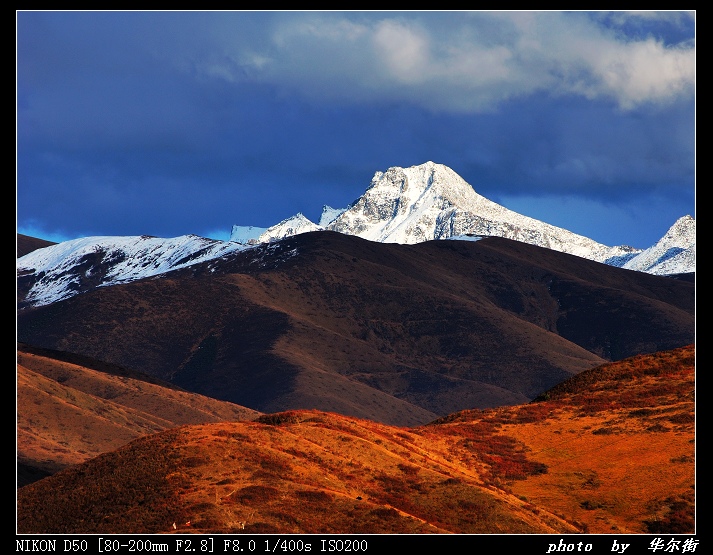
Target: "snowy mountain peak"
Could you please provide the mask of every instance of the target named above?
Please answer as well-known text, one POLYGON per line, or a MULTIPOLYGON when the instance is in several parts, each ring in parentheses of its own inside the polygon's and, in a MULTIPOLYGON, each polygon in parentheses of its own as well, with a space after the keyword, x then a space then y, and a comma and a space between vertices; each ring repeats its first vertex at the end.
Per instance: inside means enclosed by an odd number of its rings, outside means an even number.
MULTIPOLYGON (((233 226, 230 241, 220 241, 189 235, 168 239, 146 236, 114 237, 84 237, 35 250, 17 260, 18 291, 24 292, 24 304, 37 306, 62 300, 95 287, 124 283, 223 257, 235 251, 251 248, 302 233, 327 229, 375 241, 410 244, 437 239, 452 239, 494 236, 516 240, 631 270, 661 275, 695 272, 695 219, 689 215, 680 218, 655 245, 643 251, 624 246, 610 247, 569 231, 514 212, 477 194, 471 186, 450 168, 431 162, 407 168, 391 167, 385 172, 377 171, 365 193, 346 209, 334 209, 325 205, 318 225, 299 213, 267 229, 250 226, 233 226)), ((266 245, 269 249, 280 245, 266 245)))
POLYGON ((500 236, 600 261, 623 255, 624 251, 619 247, 608 247, 587 238, 514 212, 478 194, 465 180, 449 167, 429 161, 423 164, 407 168, 393 167, 384 172, 376 172, 369 187, 363 195, 329 225, 326 229, 359 236, 373 241, 411 244, 429 240, 444 239, 470 235, 500 236))
POLYGON ((267 228, 252 226, 245 226, 233 225, 230 236, 229 241, 245 244, 255 244, 259 243, 259 236, 267 230, 267 228))
POLYGON ((690 214, 682 217, 674 223, 661 240, 656 244, 661 244, 667 247, 677 247, 686 248, 695 245, 696 231, 695 220, 690 214))
POLYGON ((491 202, 477 194, 471 185, 449 167, 429 161, 423 164, 407 168, 391 167, 385 172, 376 172, 365 195, 375 195, 380 194, 384 196, 392 195, 399 198, 401 205, 410 206, 418 203, 422 204, 431 201, 439 202, 442 209, 467 203, 480 202, 491 202))
POLYGON ((429 161, 423 164, 407 168, 391 167, 385 172, 377 171, 365 193, 326 228, 332 230, 357 235, 366 239, 383 242, 415 243, 427 240, 446 238, 452 235, 441 224, 447 221, 455 209, 469 211, 490 212, 495 205, 475 192, 473 188, 455 172, 446 166, 429 161))
POLYGON ((258 237, 260 242, 270 242, 281 239, 285 237, 313 231, 323 230, 324 228, 314 223, 307 218, 300 212, 295 215, 284 220, 275 225, 270 227, 258 237))
MULTIPOLYGON (((293 234, 325 229, 358 236, 371 241, 411 244, 432 240, 480 236, 499 236, 579 256, 618 267, 633 268, 642 251, 625 245, 610 247, 569 231, 517 213, 478 194, 471 185, 449 167, 430 161, 406 168, 396 166, 375 173, 364 194, 345 209, 335 209, 324 205, 319 224, 314 224, 300 213, 270 228, 258 238, 263 242, 275 241, 293 234)), ((678 221, 671 230, 667 245, 669 258, 678 256, 677 260, 686 262, 676 266, 676 273, 695 271, 695 220, 687 215, 678 221), (687 254, 679 256, 675 249, 687 250, 687 254)), ((652 259, 646 266, 651 274, 656 262, 652 259)))
POLYGON ((323 207, 321 216, 318 225, 324 228, 335 220, 342 213, 346 210, 345 208, 337 209, 331 207, 325 204, 323 207))
POLYGON ((691 272, 695 272, 695 242, 696 232, 695 221, 690 215, 686 215, 675 222, 657 243, 625 263, 622 267, 629 269, 660 275, 666 275, 691 272))

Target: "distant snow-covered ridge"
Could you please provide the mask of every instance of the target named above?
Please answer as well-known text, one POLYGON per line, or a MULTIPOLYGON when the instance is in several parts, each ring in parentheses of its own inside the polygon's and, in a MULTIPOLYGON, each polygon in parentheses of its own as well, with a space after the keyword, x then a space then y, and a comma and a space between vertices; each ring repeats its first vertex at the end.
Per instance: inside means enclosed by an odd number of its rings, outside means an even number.
POLYGON ((146 236, 98 236, 75 239, 33 251, 17 260, 17 278, 33 279, 33 283, 25 299, 27 303, 36 306, 50 304, 70 297, 89 287, 105 286, 129 282, 148 277, 154 276, 202 262, 215 259, 248 247, 240 243, 219 241, 192 235, 186 235, 168 239, 146 236))
MULTIPOLYGON (((258 233, 249 239, 253 242, 275 241, 294 234, 326 229, 380 242, 412 244, 429 240, 448 239, 469 236, 497 236, 516 240, 624 268, 656 274, 695 272, 695 220, 689 215, 678 220, 658 243, 645 251, 624 245, 610 247, 569 231, 517 213, 481 196, 453 170, 441 164, 427 162, 410 168, 392 167, 385 172, 377 171, 365 193, 347 208, 338 210, 325 205, 318 225, 300 213, 258 233)), ((240 240, 238 230, 244 233, 245 227, 234 226, 231 240, 240 240)))
POLYGON ((26 291, 23 304, 36 306, 54 303, 95 287, 113 285, 159 275, 195 264, 217 259, 245 249, 265 249, 265 255, 278 246, 280 239, 311 231, 332 230, 374 241, 411 244, 433 239, 474 240, 489 236, 505 237, 627 269, 661 275, 695 272, 695 220, 690 216, 681 217, 656 244, 643 251, 624 246, 609 247, 577 234, 516 213, 484 198, 449 168, 430 162, 411 168, 391 168, 386 172, 377 172, 365 194, 345 209, 324 208, 319 226, 300 213, 268 229, 234 225, 229 242, 188 235, 167 239, 147 236, 87 237, 64 242, 33 251, 17 260, 18 291, 26 291))
POLYGON ((695 272, 695 220, 689 215, 679 219, 656 244, 643 251, 622 265, 623 268, 661 275, 690 272, 695 272))
POLYGON ((259 235, 258 240, 260 243, 277 241, 290 236, 313 231, 319 231, 326 228, 313 223, 301 213, 299 213, 269 228, 259 235))

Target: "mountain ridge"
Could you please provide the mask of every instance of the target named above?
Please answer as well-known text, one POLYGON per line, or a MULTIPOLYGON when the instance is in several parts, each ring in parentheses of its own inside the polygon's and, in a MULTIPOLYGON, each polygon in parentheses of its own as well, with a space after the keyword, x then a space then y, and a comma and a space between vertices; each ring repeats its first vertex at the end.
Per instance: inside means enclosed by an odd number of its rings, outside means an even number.
POLYGON ((474 189, 451 169, 429 162, 412 168, 391 167, 387 172, 377 172, 365 194, 345 209, 323 208, 320 224, 315 224, 299 213, 269 228, 233 225, 230 241, 226 242, 188 235, 167 239, 148 236, 106 237, 88 237, 52 244, 18 234, 18 295, 22 304, 42 305, 64 299, 93 287, 117 284, 157 275, 212 259, 217 260, 233 252, 276 242, 295 235, 316 231, 333 231, 377 242, 415 244, 429 240, 458 239, 467 240, 488 236, 504 237, 597 261, 611 266, 660 275, 695 274, 695 220, 690 216, 681 217, 655 245, 643 251, 624 246, 608 247, 588 238, 513 212, 477 194, 474 189))
MULTIPOLYGON (((250 237, 253 242, 275 241, 294 234, 324 229, 358 236, 372 241, 411 244, 428 240, 458 238, 465 235, 496 236, 513 239, 580 256, 608 264, 651 273, 664 274, 695 272, 695 220, 689 215, 680 217, 657 244, 646 250, 647 264, 640 257, 642 250, 624 245, 610 247, 578 234, 517 213, 487 199, 476 192, 473 187, 449 167, 429 161, 423 164, 407 168, 391 167, 385 172, 377 171, 364 194, 344 209, 335 209, 325 205, 318 225, 299 213, 250 237), (677 248, 686 252, 676 259, 666 253, 663 243, 674 242, 677 248), (658 252, 660 260, 651 257, 653 252, 658 252)), ((244 240, 246 227, 234 225, 230 240, 244 240)))
POLYGON ((89 287, 81 294, 41 306, 24 305, 18 312, 18 340, 32 345, 75 352, 131 368, 137 368, 189 390, 266 412, 312 407, 400 424, 418 423, 469 406, 483 407, 524 402, 564 378, 607 360, 679 346, 695 339, 695 285, 684 281, 616 268, 578 257, 508 239, 489 237, 474 241, 432 241, 410 245, 375 242, 331 231, 316 231, 230 253, 169 272, 107 287, 89 287))

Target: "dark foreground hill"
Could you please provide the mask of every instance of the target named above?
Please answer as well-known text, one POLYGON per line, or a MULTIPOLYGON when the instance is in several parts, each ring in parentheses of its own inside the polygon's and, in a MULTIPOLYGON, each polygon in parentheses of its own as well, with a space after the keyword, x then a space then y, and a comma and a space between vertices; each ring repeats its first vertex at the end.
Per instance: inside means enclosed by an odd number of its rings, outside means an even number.
POLYGON ((184 426, 145 437, 17 490, 18 533, 479 533, 603 533, 695 533, 695 347, 688 347, 628 359, 588 370, 566 381, 529 404, 457 413, 420 427, 402 428, 320 411, 293 411, 263 415, 254 421, 184 426))
POLYGON ((265 412, 299 409, 317 409, 399 425, 416 425, 465 408, 483 408, 524 403, 576 373, 608 361, 682 346, 694 342, 694 283, 620 269, 523 243, 493 237, 475 241, 435 241, 413 245, 376 243, 330 231, 305 234, 150 279, 95 289, 47 306, 18 311, 18 340, 31 345, 89 356, 151 375, 191 391, 265 412))

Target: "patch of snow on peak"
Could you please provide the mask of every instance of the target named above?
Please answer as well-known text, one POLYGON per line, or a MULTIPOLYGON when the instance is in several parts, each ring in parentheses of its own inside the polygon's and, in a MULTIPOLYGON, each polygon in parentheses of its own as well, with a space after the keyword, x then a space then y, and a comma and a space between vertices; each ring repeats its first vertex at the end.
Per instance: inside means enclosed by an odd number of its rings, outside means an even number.
POLYGON ((336 209, 331 207, 325 204, 323 207, 321 216, 318 225, 324 228, 331 223, 340 215, 346 210, 346 208, 336 209))
POLYGON ((449 237, 448 240, 452 240, 469 241, 473 242, 478 241, 484 238, 483 236, 471 235, 472 234, 468 234, 464 235, 460 235, 449 237))
POLYGON ((667 275, 681 273, 695 272, 695 242, 696 234, 695 219, 688 215, 676 221, 667 232, 656 244, 640 253, 635 257, 625 263, 622 267, 629 269, 660 275, 667 275))
POLYGON ((259 236, 268 229, 263 227, 233 225, 229 239, 230 241, 245 244, 254 244, 258 242, 259 236))
POLYGON ((229 253, 247 248, 237 243, 214 240, 192 235, 186 235, 169 239, 146 236, 94 236, 67 241, 33 251, 17 260, 17 274, 24 279, 35 279, 25 299, 28 303, 36 306, 47 304, 70 297, 87 288, 87 283, 96 286, 105 286, 134 281, 223 256, 229 253))
POLYGON ((286 237, 313 231, 320 231, 324 229, 323 227, 313 223, 300 212, 297 214, 269 228, 259 236, 259 241, 265 243, 280 240, 286 237))

